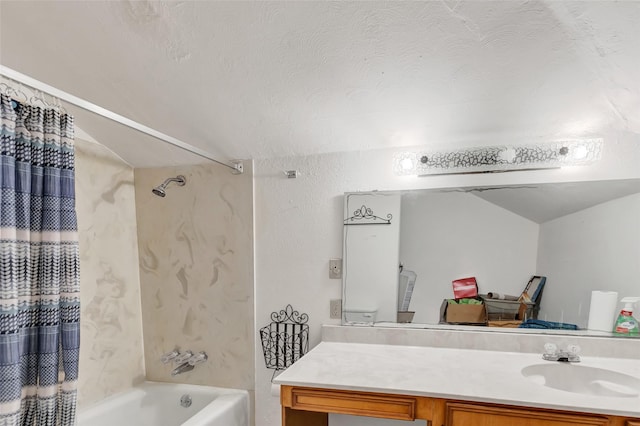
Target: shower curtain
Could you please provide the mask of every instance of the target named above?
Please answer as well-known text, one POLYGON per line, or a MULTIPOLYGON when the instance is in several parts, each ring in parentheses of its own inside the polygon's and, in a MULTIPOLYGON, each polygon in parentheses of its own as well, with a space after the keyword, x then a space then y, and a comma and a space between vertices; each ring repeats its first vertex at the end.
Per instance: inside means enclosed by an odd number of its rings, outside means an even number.
POLYGON ((43 108, 14 101, 8 95, 1 93, 0 111, 1 115, 0 232, 0 426, 70 426, 75 424, 79 349, 79 261, 74 182, 73 118, 54 109, 43 108))

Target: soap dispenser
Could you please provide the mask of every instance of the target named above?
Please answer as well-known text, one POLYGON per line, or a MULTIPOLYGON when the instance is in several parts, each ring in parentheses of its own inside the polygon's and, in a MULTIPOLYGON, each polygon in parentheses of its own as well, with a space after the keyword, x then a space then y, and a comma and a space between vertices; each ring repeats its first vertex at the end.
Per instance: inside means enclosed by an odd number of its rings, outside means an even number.
POLYGON ((616 321, 614 328, 614 333, 620 335, 634 337, 640 336, 639 323, 633 316, 634 305, 640 300, 640 297, 625 297, 620 301, 625 304, 616 321))

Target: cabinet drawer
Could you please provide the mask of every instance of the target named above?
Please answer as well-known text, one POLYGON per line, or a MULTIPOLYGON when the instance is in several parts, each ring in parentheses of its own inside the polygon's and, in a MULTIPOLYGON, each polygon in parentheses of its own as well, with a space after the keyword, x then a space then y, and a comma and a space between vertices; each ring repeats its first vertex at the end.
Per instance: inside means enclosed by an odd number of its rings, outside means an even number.
POLYGON ((595 415, 560 413, 551 411, 522 408, 498 407, 478 404, 456 403, 446 403, 446 426, 606 426, 610 423, 608 417, 595 415))
POLYGON ((291 408, 298 410, 314 411, 332 413, 375 417, 402 420, 415 420, 416 404, 416 397, 353 392, 349 391, 318 390, 301 388, 293 388, 291 394, 291 408))
POLYGON ((629 420, 626 422, 626 426, 640 426, 640 419, 636 420, 629 420))

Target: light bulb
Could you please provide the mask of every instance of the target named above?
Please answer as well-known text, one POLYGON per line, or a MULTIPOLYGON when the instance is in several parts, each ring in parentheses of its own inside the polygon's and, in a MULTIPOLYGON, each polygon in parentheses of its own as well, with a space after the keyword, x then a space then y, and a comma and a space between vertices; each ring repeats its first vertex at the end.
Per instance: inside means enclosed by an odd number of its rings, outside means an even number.
POLYGON ((405 171, 412 170, 414 167, 414 163, 412 159, 408 158, 405 158, 400 161, 400 166, 403 171, 405 171))
POLYGON ((584 146, 577 146, 573 151, 573 158, 577 160, 580 160, 586 158, 587 154, 587 148, 584 146))
POLYGON ((507 148, 499 153, 499 157, 502 161, 507 163, 511 163, 515 160, 516 156, 516 150, 512 148, 507 148))

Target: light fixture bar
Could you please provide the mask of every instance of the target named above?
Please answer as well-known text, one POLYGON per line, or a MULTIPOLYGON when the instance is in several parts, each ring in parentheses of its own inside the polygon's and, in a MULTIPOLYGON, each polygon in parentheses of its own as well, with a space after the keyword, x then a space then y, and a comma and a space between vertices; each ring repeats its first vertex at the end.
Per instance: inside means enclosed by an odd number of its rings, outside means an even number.
POLYGON ((602 139, 582 139, 578 140, 565 140, 533 144, 478 147, 446 151, 442 150, 424 150, 395 153, 393 160, 393 170, 395 175, 401 176, 416 175, 420 176, 452 174, 487 173, 530 170, 551 169, 567 166, 588 165, 600 159, 602 150, 602 139))
POLYGON ((217 160, 209 153, 199 148, 184 142, 176 138, 149 127, 78 97, 49 85, 12 69, 0 64, 0 73, 10 79, 46 93, 54 97, 101 116, 124 125, 130 128, 153 137, 174 146, 214 162, 232 169, 232 173, 237 174, 243 173, 243 165, 241 161, 231 161, 230 164, 217 160))

